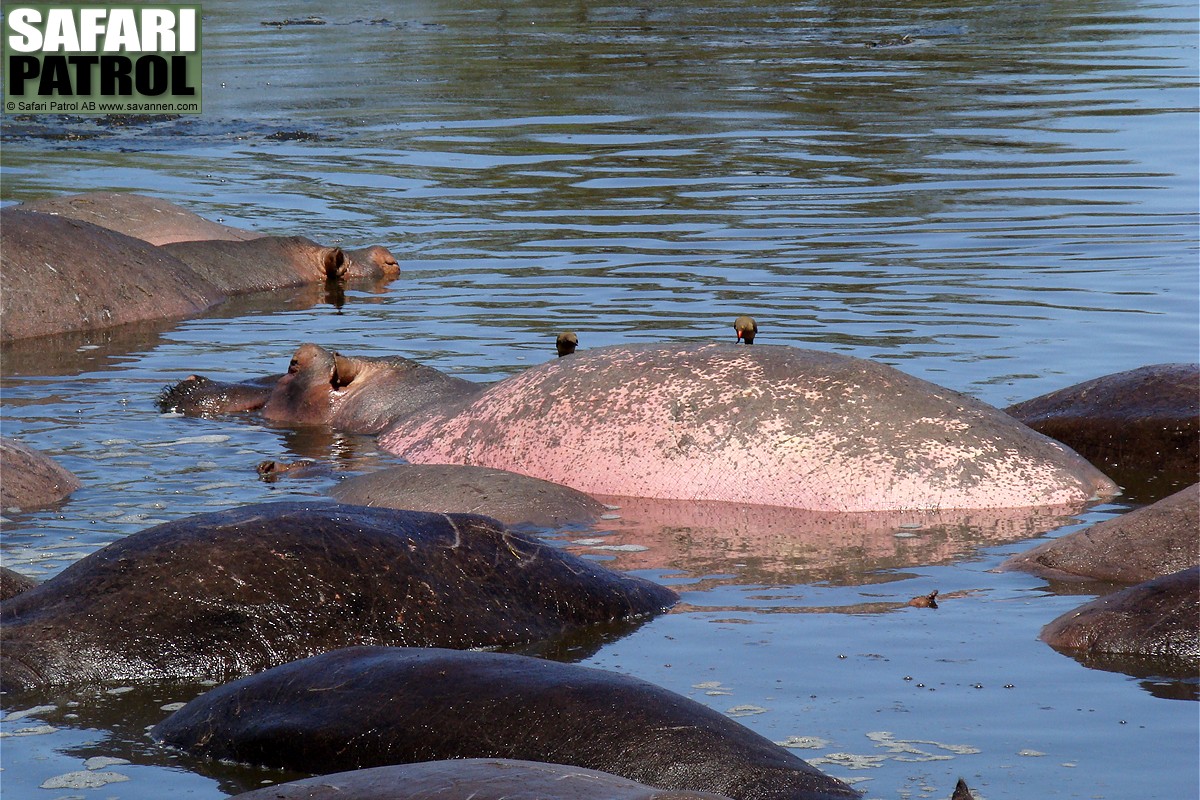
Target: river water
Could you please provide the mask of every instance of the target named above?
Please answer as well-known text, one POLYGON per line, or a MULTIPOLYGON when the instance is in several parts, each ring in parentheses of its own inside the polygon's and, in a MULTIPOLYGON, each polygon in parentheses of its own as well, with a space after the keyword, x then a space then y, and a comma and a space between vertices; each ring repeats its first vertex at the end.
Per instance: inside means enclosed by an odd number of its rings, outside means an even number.
MULTIPOLYGON (((571 3, 338 3, 205 4, 203 116, 170 119, 4 118, 0 192, 6 203, 83 190, 130 190, 160 196, 227 223, 335 243, 388 245, 405 268, 395 284, 353 289, 339 308, 314 290, 240 299, 203 318, 5 350, 2 431, 54 455, 86 484, 61 508, 5 518, 3 564, 43 579, 104 544, 160 521, 256 501, 323 494, 328 477, 259 483, 252 468, 263 458, 320 457, 347 474, 391 462, 368 438, 279 429, 244 420, 160 416, 152 403, 159 387, 195 372, 226 379, 281 371, 303 341, 354 354, 399 353, 474 380, 492 380, 552 357, 556 331, 577 330, 583 348, 637 341, 732 339, 733 317, 753 313, 764 344, 788 344, 869 357, 1000 406, 1100 375, 1158 362, 1197 360, 1197 12, 1193 3, 1096 0, 1080 3, 807 3, 662 2, 649 7, 571 3), (313 15, 327 24, 275 24, 313 15)), ((1068 518, 976 521, 974 527, 824 528, 789 519, 756 525, 697 519, 678 509, 647 525, 622 508, 595 530, 555 534, 565 546, 676 587, 682 606, 622 637, 603 637, 563 656, 641 676, 724 711, 876 798, 945 798, 961 775, 985 798, 1183 798, 1199 796, 1196 682, 1088 668, 1036 641, 1040 626, 1090 597, 1020 574, 991 572, 1003 557, 1154 498, 1129 496, 1068 518), (939 610, 905 608, 906 599, 939 589, 939 610)), ((2 786, 6 798, 218 798, 287 775, 188 761, 150 746, 142 730, 201 688, 173 686, 106 692, 63 692, 4 709, 2 786)))

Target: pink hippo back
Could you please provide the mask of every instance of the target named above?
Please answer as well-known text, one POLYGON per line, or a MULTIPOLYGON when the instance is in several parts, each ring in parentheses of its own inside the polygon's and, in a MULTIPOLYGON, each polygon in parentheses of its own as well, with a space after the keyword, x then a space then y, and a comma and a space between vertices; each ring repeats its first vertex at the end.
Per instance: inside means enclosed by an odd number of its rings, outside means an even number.
POLYGON ((979 401, 870 361, 787 346, 743 346, 713 343, 607 347, 554 360, 500 382, 470 401, 402 420, 382 437, 382 446, 414 463, 470 464, 514 471, 595 494, 738 502, 835 511, 1008 508, 1079 504, 1116 491, 1114 484, 1074 452, 979 401))

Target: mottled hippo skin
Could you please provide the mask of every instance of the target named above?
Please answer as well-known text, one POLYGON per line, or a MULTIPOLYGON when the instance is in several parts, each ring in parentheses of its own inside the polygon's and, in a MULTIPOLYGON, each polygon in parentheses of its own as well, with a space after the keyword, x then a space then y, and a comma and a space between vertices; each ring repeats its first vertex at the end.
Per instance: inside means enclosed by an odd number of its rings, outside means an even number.
POLYGON ((653 684, 620 674, 523 656, 439 650, 433 648, 350 648, 288 664, 207 692, 155 727, 150 735, 163 743, 211 758, 321 772, 456 758, 503 758, 582 766, 661 788, 716 792, 740 800, 829 800, 859 797, 854 790, 716 711, 653 684))
POLYGON ((674 592, 650 582, 615 573, 526 536, 504 530, 492 519, 470 515, 442 515, 320 503, 275 503, 201 515, 151 528, 127 537, 75 563, 54 578, 3 603, 0 610, 0 688, 9 691, 56 684, 188 678, 225 680, 339 647, 365 643, 466 648, 499 646, 545 639, 590 624, 659 612, 675 602, 674 592))
POLYGON ((557 800, 730 800, 724 796, 703 792, 658 789, 606 773, 578 767, 505 759, 457 759, 373 768, 329 775, 277 785, 237 795, 240 800, 546 800, 550 798, 557 800))
POLYGON ((77 477, 47 456, 13 439, 0 437, 0 509, 19 508, 24 510, 48 507, 63 500, 82 485, 77 477))
POLYGON ((1116 486, 1078 455, 986 404, 867 360, 783 346, 715 344, 670 344, 599 348, 546 363, 499 382, 469 401, 404 418, 381 437, 382 447, 415 463, 456 463, 505 469, 564 484, 591 494, 740 502, 833 511, 1006 508, 1080 504, 1116 492, 1116 486))
POLYGON ((128 323, 195 316, 233 295, 351 277, 394 277, 399 271, 393 256, 381 246, 348 253, 339 248, 322 246, 301 237, 258 237, 245 240, 188 241, 160 246, 84 220, 30 210, 23 206, 0 209, 0 225, 4 232, 4 246, 0 254, 0 273, 5 289, 0 295, 0 341, 108 328, 128 323))
POLYGON ((1121 483, 1151 501, 1177 489, 1195 482, 1200 469, 1200 364, 1159 364, 1097 378, 1009 407, 1006 411, 1034 429, 1068 445, 1121 483))

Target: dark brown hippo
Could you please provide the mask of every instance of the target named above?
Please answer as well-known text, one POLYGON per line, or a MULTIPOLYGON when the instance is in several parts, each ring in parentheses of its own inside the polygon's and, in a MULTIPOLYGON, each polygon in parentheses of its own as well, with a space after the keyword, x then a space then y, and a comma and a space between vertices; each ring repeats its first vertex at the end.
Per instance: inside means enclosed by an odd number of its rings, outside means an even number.
POLYGON ((1057 649, 1086 654, 1117 654, 1143 656, 1184 664, 1184 673, 1193 675, 1200 664, 1200 629, 1196 623, 1200 618, 1200 567, 1193 567, 1156 578, 1099 598, 1059 617, 1043 628, 1040 638, 1057 649))
POLYGON ((1049 578, 1076 577, 1119 583, 1133 584, 1200 564, 1200 483, 1194 485, 1155 503, 1037 546, 1005 561, 1003 568, 1026 570, 1049 578))
POLYGON ((551 638, 586 625, 659 612, 676 602, 674 593, 662 586, 610 571, 478 515, 434 514, 314 502, 262 504, 191 517, 132 534, 73 564, 57 576, 5 602, 0 610, 0 688, 9 691, 56 684, 185 678, 225 680, 335 648, 362 643, 446 647, 492 647, 551 638))
POLYGON ((8 599, 24 592, 38 585, 37 581, 27 576, 4 567, 0 567, 0 601, 8 599))
POLYGON ((0 294, 0 341, 86 330, 95 330, 139 321, 197 316, 226 297, 223 291, 169 253, 143 241, 89 223, 10 207, 0 209, 4 245, 0 252, 0 275, 5 289, 0 294))
POLYGON ((405 465, 347 479, 334 486, 329 492, 338 502, 361 505, 438 512, 460 512, 480 514, 494 518, 508 526, 525 525, 546 528, 593 522, 606 511, 604 505, 582 493, 567 487, 507 471, 457 465, 405 465))
POLYGON ((47 456, 15 440, 0 436, 0 509, 19 508, 24 510, 48 507, 63 500, 82 485, 77 477, 47 456))
POLYGON ((482 385, 451 376, 403 357, 348 357, 309 343, 300 346, 292 357, 287 374, 239 383, 218 383, 196 375, 165 389, 157 401, 161 410, 203 415, 260 409, 265 418, 274 422, 301 425, 327 425, 351 433, 379 433, 422 407, 458 401, 482 391, 482 385))
POLYGON ((1151 502, 1195 481, 1200 473, 1200 364, 1159 364, 1089 380, 1012 406, 1005 410, 1023 423, 1071 447, 1127 488, 1126 494, 1151 502))
POLYGON ((333 774, 268 787, 237 795, 240 800, 548 800, 730 800, 712 793, 659 789, 606 773, 580 767, 505 759, 486 759, 459 759, 380 767, 333 774))
MULTIPOLYGON (((175 249, 174 253, 193 266, 225 258, 229 265, 218 273, 226 281, 238 281, 248 259, 276 257, 289 260, 300 273, 309 275, 312 262, 322 263, 324 259, 321 250, 329 250, 297 237, 277 237, 282 240, 274 248, 263 246, 223 249, 213 243, 217 241, 234 242, 278 238, 210 221, 169 201, 132 193, 96 192, 48 198, 23 204, 22 208, 84 221, 137 238, 155 245, 168 245, 183 242, 193 243, 192 247, 175 249)), ((343 252, 342 274, 349 278, 394 278, 401 272, 396 259, 385 247, 373 246, 343 252)), ((232 283, 215 282, 229 293, 235 293, 232 283)), ((255 276, 258 283, 264 283, 267 276, 260 273, 255 276)), ((322 280, 330 271, 306 279, 322 280)), ((287 284, 266 285, 271 289, 287 284)))
MULTIPOLYGON (((404 360, 345 359, 309 343, 301 347, 263 408, 264 416, 278 422, 327 423, 348 431, 383 432, 381 446, 413 463, 483 466, 520 473, 598 495, 735 502, 830 511, 859 511, 1076 507, 1116 492, 1116 486, 1075 453, 985 404, 870 361, 784 346, 741 347, 725 344, 683 344, 604 347, 547 362, 487 387, 463 381, 404 360)), ((162 396, 163 409, 188 410, 178 386, 162 396)))
POLYGON ((829 800, 859 797, 851 787, 818 771, 795 755, 706 706, 647 682, 617 673, 517 655, 427 648, 356 647, 295 662, 217 688, 197 698, 151 730, 153 739, 204 757, 322 773, 452 758, 502 758, 581 766, 662 788, 714 792, 742 800, 829 800))

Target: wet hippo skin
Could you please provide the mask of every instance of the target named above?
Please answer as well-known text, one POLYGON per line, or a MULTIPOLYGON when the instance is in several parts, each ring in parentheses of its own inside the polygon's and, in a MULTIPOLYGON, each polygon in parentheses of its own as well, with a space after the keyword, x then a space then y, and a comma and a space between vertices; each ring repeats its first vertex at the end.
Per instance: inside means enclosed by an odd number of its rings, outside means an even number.
POLYGON ((1007 569, 1021 569, 1052 578, 1072 576, 1119 583, 1136 583, 1200 564, 1200 484, 1194 484, 1188 488, 1157 502, 1042 544, 1007 560, 1002 566, 1007 569))
POLYGON ((282 666, 214 689, 189 703, 151 730, 153 739, 207 758, 321 772, 454 758, 504 758, 583 766, 662 788, 716 792, 740 800, 829 800, 859 797, 849 786, 818 771, 796 756, 712 709, 645 681, 611 672, 516 655, 438 649, 361 647, 344 649, 282 666))
POLYGON ((1099 598, 1059 617, 1043 628, 1040 638, 1057 649, 1105 654, 1125 654, 1158 657, 1188 664, 1192 675, 1200 664, 1200 630, 1196 627, 1200 614, 1200 567, 1192 567, 1162 577, 1156 578, 1099 598))
POLYGON ((674 603, 677 596, 665 587, 606 569, 523 534, 507 531, 487 517, 377 509, 320 502, 263 503, 166 523, 126 537, 74 563, 57 576, 6 601, 0 609, 0 689, 13 690, 60 684, 188 678, 225 680, 335 648, 362 643, 470 648, 532 642, 562 635, 587 625, 659 613, 674 603))
POLYGON ((1200 469, 1200 364, 1158 364, 1092 379, 1009 407, 1007 411, 1023 423, 1071 447, 1115 479, 1133 495, 1152 501, 1195 482, 1200 469))

